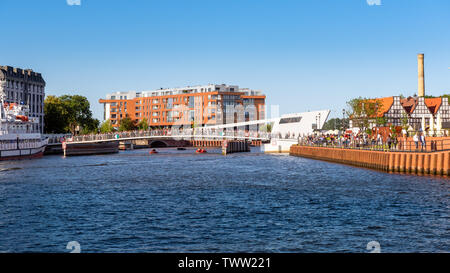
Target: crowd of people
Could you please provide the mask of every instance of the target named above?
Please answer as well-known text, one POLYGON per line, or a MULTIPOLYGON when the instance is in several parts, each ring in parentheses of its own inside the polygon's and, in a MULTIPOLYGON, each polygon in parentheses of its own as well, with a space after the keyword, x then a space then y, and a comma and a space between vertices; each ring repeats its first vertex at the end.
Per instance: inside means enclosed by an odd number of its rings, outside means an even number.
MULTIPOLYGON (((323 134, 317 133, 298 137, 298 143, 302 145, 315 146, 339 147, 346 148, 357 148, 379 150, 397 150, 402 151, 423 150, 421 151, 427 150, 427 140, 425 134, 422 132, 417 132, 413 135, 412 142, 407 133, 403 132, 400 134, 390 133, 384 136, 379 133, 378 134, 356 133, 332 134, 323 134)), ((436 150, 438 145, 436 141, 431 141, 430 149, 436 150)))

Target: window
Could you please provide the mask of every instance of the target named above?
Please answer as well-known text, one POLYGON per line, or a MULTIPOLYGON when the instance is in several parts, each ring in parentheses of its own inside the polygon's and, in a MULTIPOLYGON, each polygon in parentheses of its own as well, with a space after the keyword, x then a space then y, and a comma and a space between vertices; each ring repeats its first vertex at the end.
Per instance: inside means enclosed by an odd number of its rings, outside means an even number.
MULTIPOLYGON (((279 124, 293 123, 297 123, 301 121, 301 117, 292 117, 290 118, 281 118, 279 124)), ((313 126, 315 125, 314 123, 313 126)))
POLYGON ((168 109, 172 109, 173 105, 173 98, 169 98, 168 97, 167 102, 166 108, 168 109))

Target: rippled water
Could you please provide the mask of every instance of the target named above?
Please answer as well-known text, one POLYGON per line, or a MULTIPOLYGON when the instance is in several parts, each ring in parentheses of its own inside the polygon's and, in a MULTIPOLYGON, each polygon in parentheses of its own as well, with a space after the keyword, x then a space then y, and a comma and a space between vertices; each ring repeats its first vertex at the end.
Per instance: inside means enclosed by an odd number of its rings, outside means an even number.
POLYGON ((127 151, 112 155, 73 157, 47 156, 42 159, 0 163, 0 252, 68 252, 65 247, 69 241, 79 241, 82 252, 341 252, 368 252, 366 246, 369 241, 379 241, 382 252, 450 252, 450 180, 446 178, 390 174, 359 168, 284 155, 266 155, 258 152, 234 154, 223 157, 219 152, 197 155, 191 150, 162 149, 160 154, 150 156, 147 150, 127 151))

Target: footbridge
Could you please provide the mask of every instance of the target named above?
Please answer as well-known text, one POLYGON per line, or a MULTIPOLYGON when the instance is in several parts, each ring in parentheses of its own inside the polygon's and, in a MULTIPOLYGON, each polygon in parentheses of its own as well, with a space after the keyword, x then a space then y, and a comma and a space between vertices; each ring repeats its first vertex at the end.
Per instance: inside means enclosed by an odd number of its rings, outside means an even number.
POLYGON ((124 141, 147 140, 185 140, 189 141, 208 140, 226 140, 269 141, 270 139, 270 134, 265 132, 232 131, 220 131, 204 128, 206 129, 192 130, 185 130, 181 131, 177 130, 159 130, 141 131, 123 132, 103 134, 99 134, 76 136, 66 139, 66 143, 91 143, 124 141))

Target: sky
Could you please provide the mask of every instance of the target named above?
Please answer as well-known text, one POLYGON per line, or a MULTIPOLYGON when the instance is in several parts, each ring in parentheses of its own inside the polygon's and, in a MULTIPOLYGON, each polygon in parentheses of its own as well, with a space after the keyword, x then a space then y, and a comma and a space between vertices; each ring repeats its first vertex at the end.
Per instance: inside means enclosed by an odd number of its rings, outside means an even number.
POLYGON ((347 101, 356 97, 379 97, 397 95, 411 96, 417 92, 417 53, 425 53, 426 94, 439 95, 450 92, 450 1, 444 0, 203 0, 0 0, 0 16, 2 24, 0 39, 0 64, 32 69, 41 73, 46 81, 46 95, 80 94, 89 98, 95 118, 103 119, 103 106, 97 102, 108 93, 119 91, 138 91, 214 83, 233 84, 262 91, 267 95, 266 102, 270 116, 270 105, 279 105, 280 114, 326 109, 332 110, 331 117, 341 117, 347 101))

